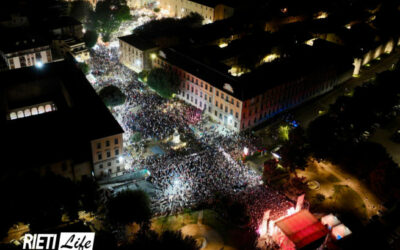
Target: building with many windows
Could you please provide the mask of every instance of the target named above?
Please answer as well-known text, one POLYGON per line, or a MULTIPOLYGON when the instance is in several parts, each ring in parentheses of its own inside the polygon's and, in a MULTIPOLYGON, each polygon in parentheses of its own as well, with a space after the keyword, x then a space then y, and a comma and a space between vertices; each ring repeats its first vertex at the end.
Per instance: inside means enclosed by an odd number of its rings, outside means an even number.
POLYGON ((138 73, 144 70, 150 70, 152 65, 152 57, 154 57, 157 50, 157 46, 151 42, 138 37, 135 35, 127 35, 129 36, 119 37, 120 52, 121 52, 120 58, 120 62, 129 68, 133 70, 138 73))
POLYGON ((86 61, 90 59, 90 55, 88 50, 86 47, 85 43, 81 40, 73 38, 67 38, 65 39, 59 38, 53 40, 53 48, 61 55, 65 57, 68 54, 72 55, 78 62, 81 62, 86 61))
MULTIPOLYGON (((201 60, 198 54, 191 54, 186 50, 182 52, 177 49, 166 49, 161 51, 153 61, 154 67, 161 67, 179 76, 181 83, 177 96, 180 99, 202 110, 216 122, 234 131, 239 131, 256 126, 279 113, 296 106, 314 97, 327 92, 337 85, 350 78, 352 70, 351 59, 340 47, 324 43, 315 46, 300 45, 290 51, 291 55, 284 59, 276 60, 266 60, 254 69, 243 72, 239 70, 232 72, 232 67, 222 63, 217 64, 215 59, 201 60)), ((210 52, 211 58, 218 53, 207 47, 210 52)))
POLYGON ((43 64, 47 63, 52 62, 52 55, 51 51, 50 44, 41 37, 37 35, 31 34, 26 30, 22 29, 14 29, 6 32, 4 39, 0 43, 0 54, 4 61, 6 62, 8 69, 15 69, 32 66, 38 64, 43 64))
POLYGON ((185 16, 193 12, 200 14, 204 19, 204 23, 210 23, 219 20, 225 19, 232 16, 234 12, 234 9, 228 5, 210 0, 159 0, 159 6, 160 8, 167 11, 172 17, 176 17, 180 18, 185 16))
POLYGON ((2 142, 7 146, 1 153, 3 161, 2 169, 4 173, 30 170, 44 173, 50 171, 78 181, 84 177, 115 175, 124 170, 122 133, 124 132, 75 63, 70 60, 46 64, 41 67, 30 67, 0 72, 1 83, 0 88, 0 121, 2 142))

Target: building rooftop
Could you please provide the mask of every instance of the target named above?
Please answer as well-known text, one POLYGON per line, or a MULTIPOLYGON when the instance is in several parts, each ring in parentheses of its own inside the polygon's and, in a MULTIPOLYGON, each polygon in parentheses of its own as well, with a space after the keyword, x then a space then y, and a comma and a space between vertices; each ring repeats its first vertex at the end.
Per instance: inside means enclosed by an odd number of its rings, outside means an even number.
POLYGON ((119 39, 131 45, 140 50, 144 51, 150 49, 156 48, 157 46, 152 42, 144 39, 134 34, 130 35, 124 36, 123 37, 119 37, 119 39))
POLYGON ((103 103, 83 74, 73 62, 63 61, 54 63, 46 64, 41 68, 33 67, 27 67, 10 71, 0 72, 0 78, 3 82, 0 86, 0 105, 0 124, 2 128, 0 137, 6 147, 3 158, 5 162, 10 163, 9 167, 24 167, 39 166, 61 160, 72 159, 76 162, 91 160, 90 141, 96 139, 122 133, 123 130, 103 103), (17 109, 23 109, 47 102, 55 104, 56 110, 51 112, 20 118, 13 120, 8 119, 10 112, 17 109))
MULTIPOLYGON (((317 77, 323 79, 333 72, 342 73, 351 69, 352 61, 352 57, 348 55, 343 47, 323 41, 316 41, 313 47, 307 45, 299 44, 290 48, 285 48, 284 57, 270 63, 265 63, 240 76, 233 76, 227 72, 230 68, 228 65, 217 61, 227 55, 215 52, 211 53, 207 52, 208 48, 204 52, 200 48, 196 48, 193 53, 189 50, 182 48, 168 49, 162 50, 161 57, 165 56, 166 61, 194 75, 220 89, 224 89, 225 84, 228 83, 234 91, 229 94, 240 100, 247 100, 263 93, 269 89, 281 84, 296 81, 306 81, 310 78, 317 77), (212 54, 211 57, 198 57, 203 54, 208 55, 212 54)), ((262 55, 256 51, 252 51, 257 56, 262 55)), ((234 51, 241 51, 238 47, 234 51)), ((228 50, 229 46, 228 47, 221 50, 228 50)))
POLYGON ((321 238, 328 234, 328 231, 323 224, 316 219, 308 210, 302 210, 294 214, 284 218, 280 220, 275 223, 278 228, 294 243, 297 249, 304 247, 321 238))
POLYGON ((0 42, 0 51, 6 54, 11 53, 22 51, 29 49, 41 47, 45 46, 49 46, 50 43, 37 34, 28 30, 21 28, 16 28, 14 29, 7 29, 1 30, 4 38, 0 42))

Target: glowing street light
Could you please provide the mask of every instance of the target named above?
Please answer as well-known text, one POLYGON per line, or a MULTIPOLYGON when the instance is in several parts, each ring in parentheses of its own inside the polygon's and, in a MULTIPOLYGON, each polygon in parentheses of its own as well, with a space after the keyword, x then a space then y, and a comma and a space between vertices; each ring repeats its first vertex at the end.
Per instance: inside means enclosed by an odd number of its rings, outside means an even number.
POLYGON ((151 57, 152 60, 156 59, 156 54, 155 53, 151 53, 150 57, 151 57))
POLYGON ((35 67, 38 68, 43 68, 43 63, 41 61, 37 61, 35 64, 35 67))

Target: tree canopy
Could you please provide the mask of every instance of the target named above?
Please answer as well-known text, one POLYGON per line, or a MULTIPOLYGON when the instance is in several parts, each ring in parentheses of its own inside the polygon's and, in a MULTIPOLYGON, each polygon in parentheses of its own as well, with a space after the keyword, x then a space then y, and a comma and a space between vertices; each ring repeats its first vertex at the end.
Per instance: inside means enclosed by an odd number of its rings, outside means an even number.
POLYGON ((126 225, 135 222, 139 224, 144 225, 148 223, 151 217, 150 202, 148 196, 144 191, 138 190, 133 191, 127 190, 119 193, 114 197, 110 199, 107 205, 107 209, 106 216, 110 223, 116 226, 126 225))
POLYGON ((97 42, 98 37, 98 33, 95 31, 91 30, 87 30, 83 37, 83 39, 87 48, 92 48, 97 42))
POLYGON ((95 11, 90 15, 88 25, 89 29, 95 30, 102 35, 104 41, 109 41, 113 32, 115 32, 120 26, 122 22, 130 19, 131 17, 129 9, 127 5, 126 0, 107 0, 103 1, 98 1, 96 5, 95 11))
POLYGON ((79 0, 80 1, 75 1, 71 3, 70 4, 69 16, 70 16, 83 23, 86 23, 91 13, 93 12, 91 4, 90 5, 89 1, 79 0))
POLYGON ((177 75, 169 71, 167 71, 161 68, 156 68, 151 70, 148 76, 147 80, 147 84, 153 89, 161 96, 165 98, 171 98, 173 94, 174 93, 175 93, 179 86, 179 79, 177 75))
POLYGON ((107 86, 101 89, 99 93, 100 98, 102 99, 106 106, 111 107, 121 105, 125 102, 126 98, 127 97, 123 94, 119 88, 113 85, 109 85, 111 86, 107 86))

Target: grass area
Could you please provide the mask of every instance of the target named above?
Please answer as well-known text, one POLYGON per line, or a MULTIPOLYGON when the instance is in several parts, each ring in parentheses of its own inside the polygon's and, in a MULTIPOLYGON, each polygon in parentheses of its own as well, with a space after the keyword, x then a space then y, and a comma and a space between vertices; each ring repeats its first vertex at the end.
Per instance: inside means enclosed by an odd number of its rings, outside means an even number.
MULTIPOLYGON (((246 239, 247 235, 245 231, 239 228, 227 221, 221 218, 215 211, 211 210, 203 210, 203 215, 202 224, 206 225, 213 229, 221 236, 223 240, 225 245, 236 246, 239 250, 246 243, 246 239)), ((176 231, 189 224, 196 224, 198 221, 199 211, 189 211, 178 215, 155 218, 152 221, 152 229, 159 233, 166 230, 172 230, 176 231)))
POLYGON ((327 181, 331 183, 335 183, 340 182, 340 179, 335 176, 336 175, 330 174, 326 179, 327 181))
POLYGON ((350 212, 357 215, 361 218, 367 218, 367 211, 364 203, 358 193, 356 192, 352 189, 345 185, 334 185, 334 192, 331 199, 333 208, 340 211, 346 212, 350 212))

